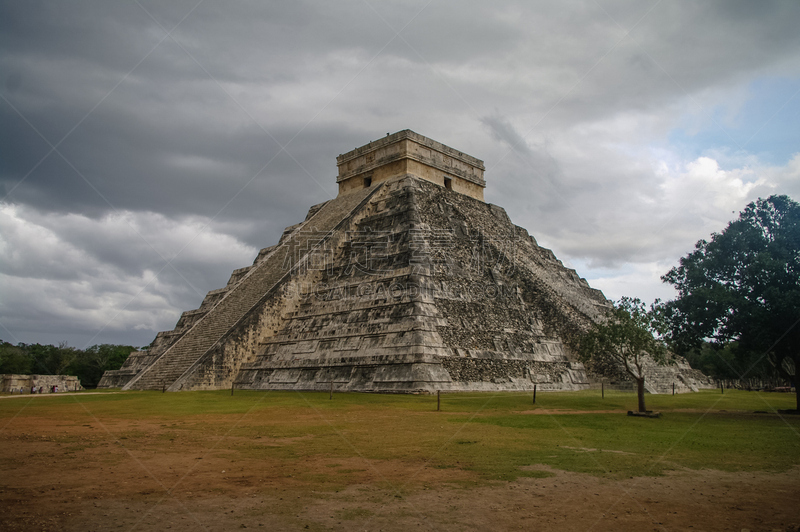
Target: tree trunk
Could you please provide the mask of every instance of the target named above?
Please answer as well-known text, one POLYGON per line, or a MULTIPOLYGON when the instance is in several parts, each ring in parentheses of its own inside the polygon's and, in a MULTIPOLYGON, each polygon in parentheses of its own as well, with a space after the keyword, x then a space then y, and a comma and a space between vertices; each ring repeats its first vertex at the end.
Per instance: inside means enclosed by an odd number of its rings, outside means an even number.
POLYGON ((638 406, 638 412, 646 412, 644 393, 645 393, 644 384, 645 379, 643 375, 642 377, 636 379, 637 384, 638 406))

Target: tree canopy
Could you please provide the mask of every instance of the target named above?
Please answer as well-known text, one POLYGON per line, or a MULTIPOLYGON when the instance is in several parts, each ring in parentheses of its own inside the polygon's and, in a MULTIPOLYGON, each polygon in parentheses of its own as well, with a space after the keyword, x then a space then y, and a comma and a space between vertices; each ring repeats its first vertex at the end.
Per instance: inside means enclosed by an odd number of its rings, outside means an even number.
POLYGON ((710 241, 702 240, 697 243, 694 251, 681 259, 678 265, 661 278, 678 290, 678 298, 664 304, 663 310, 669 324, 669 337, 678 352, 698 347, 708 339, 722 346, 735 342, 739 348, 754 354, 753 363, 757 365, 759 358, 767 357, 783 377, 797 384, 797 367, 800 360, 800 205, 785 195, 775 195, 751 203, 720 233, 713 234, 710 241))

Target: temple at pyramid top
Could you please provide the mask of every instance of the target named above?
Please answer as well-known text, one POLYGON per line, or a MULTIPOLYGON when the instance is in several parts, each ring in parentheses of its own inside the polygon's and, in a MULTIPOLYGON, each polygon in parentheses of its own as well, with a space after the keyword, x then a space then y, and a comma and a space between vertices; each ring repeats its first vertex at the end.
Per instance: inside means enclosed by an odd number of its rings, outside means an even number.
POLYGON ((337 157, 339 196, 363 189, 397 176, 412 175, 479 200, 484 201, 484 189, 486 185, 483 177, 485 169, 483 161, 409 130, 403 130, 369 143, 337 157))

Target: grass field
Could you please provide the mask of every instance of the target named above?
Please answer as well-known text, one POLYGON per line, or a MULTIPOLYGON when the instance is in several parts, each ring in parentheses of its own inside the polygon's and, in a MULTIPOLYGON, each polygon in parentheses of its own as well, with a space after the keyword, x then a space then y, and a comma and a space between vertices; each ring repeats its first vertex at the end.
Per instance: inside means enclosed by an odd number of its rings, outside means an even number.
MULTIPOLYGON (((800 416, 778 415, 776 410, 794 408, 794 394, 729 391, 647 397, 648 408, 662 412, 661 419, 628 417, 625 412, 636 407, 635 394, 592 391, 538 394, 535 406, 528 394, 443 394, 438 412, 436 396, 335 394, 331 401, 326 393, 235 391, 170 393, 145 392, 93 393, 47 397, 0 398, 0 433, 5 451, 0 454, 2 470, 8 473, 2 483, 4 495, 15 494, 21 485, 38 489, 43 471, 59 472, 54 478, 74 478, 77 495, 98 485, 122 498, 134 496, 122 485, 135 479, 151 487, 134 492, 140 498, 162 491, 224 496, 245 488, 263 496, 290 490, 294 501, 314 501, 358 487, 372 487, 388 497, 407 497, 425 489, 481 490, 529 480, 545 482, 566 472, 582 475, 584 485, 697 471, 786 473, 800 466, 800 416)), ((340 523, 369 521, 375 511, 355 506, 330 515, 340 523)), ((291 529, 296 504, 277 505, 270 515, 284 515, 291 529)), ((15 514, 13 523, 35 523, 33 514, 15 514)), ((56 522, 69 530, 69 520, 56 522)))

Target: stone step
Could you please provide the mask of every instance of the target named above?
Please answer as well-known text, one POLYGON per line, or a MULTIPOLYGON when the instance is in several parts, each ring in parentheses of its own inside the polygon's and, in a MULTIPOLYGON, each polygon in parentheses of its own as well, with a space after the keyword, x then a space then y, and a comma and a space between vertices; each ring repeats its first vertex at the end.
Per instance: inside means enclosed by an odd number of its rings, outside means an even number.
POLYGON ((350 194, 324 204, 301 228, 294 226, 291 234, 284 233, 280 247, 262 262, 252 266, 236 284, 231 287, 221 300, 202 317, 182 336, 162 354, 158 360, 126 385, 124 389, 160 389, 173 383, 249 312, 321 239, 341 222, 377 188, 358 193, 350 194))

